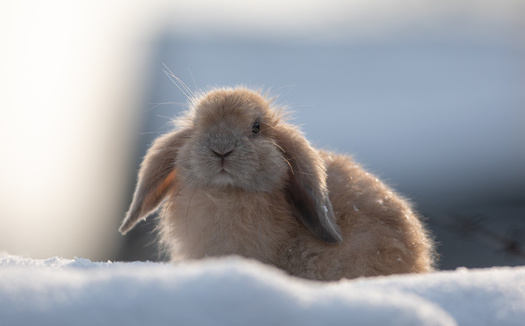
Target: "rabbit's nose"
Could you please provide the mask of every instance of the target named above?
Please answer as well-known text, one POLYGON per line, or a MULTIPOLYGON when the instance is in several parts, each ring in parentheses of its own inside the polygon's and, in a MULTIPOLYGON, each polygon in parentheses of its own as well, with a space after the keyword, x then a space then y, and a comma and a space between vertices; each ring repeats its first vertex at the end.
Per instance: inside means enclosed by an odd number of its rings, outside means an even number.
POLYGON ((223 159, 229 155, 233 152, 233 150, 225 151, 217 151, 212 149, 212 152, 218 157, 223 159))

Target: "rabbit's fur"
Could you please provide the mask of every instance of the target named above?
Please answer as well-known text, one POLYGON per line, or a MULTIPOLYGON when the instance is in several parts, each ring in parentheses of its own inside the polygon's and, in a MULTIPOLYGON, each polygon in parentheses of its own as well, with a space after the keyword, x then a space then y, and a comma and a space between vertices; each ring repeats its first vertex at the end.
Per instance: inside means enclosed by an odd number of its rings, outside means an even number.
POLYGON ((208 256, 239 255, 255 259, 278 267, 293 275, 310 279, 329 280, 398 273, 425 272, 432 270, 433 245, 421 222, 408 203, 372 175, 366 172, 349 157, 314 149, 296 127, 284 121, 281 111, 272 107, 272 101, 257 92, 242 88, 216 89, 192 99, 191 108, 179 121, 176 130, 157 139, 149 150, 141 166, 137 186, 131 206, 120 229, 122 233, 128 232, 139 220, 144 219, 161 205, 160 222, 160 238, 173 260, 203 258, 208 256))

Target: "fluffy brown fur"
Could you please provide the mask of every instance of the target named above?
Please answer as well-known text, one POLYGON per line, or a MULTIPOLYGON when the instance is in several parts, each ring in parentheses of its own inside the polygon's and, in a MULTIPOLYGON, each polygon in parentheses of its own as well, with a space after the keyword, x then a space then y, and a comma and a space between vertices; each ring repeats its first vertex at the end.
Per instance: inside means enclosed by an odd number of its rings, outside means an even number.
POLYGON ((255 259, 278 267, 293 275, 309 279, 329 280, 398 273, 427 272, 432 270, 433 244, 418 217, 407 202, 347 157, 314 149, 296 127, 285 122, 269 100, 259 93, 243 88, 213 90, 194 99, 191 110, 180 120, 178 129, 157 139, 146 155, 140 170, 138 183, 132 204, 119 231, 126 233, 140 220, 145 218, 162 204, 160 224, 160 238, 174 260, 203 258, 209 256, 238 255, 255 259))

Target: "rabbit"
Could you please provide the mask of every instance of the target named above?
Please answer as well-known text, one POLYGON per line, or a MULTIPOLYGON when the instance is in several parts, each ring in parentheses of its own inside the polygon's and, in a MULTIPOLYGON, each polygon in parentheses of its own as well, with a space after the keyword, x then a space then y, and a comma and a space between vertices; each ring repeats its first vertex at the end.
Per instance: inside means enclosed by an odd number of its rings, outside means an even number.
POLYGON ((291 275, 311 280, 332 281, 347 278, 433 271, 434 261, 433 241, 408 201, 404 199, 353 161, 351 157, 315 149, 295 126, 287 122, 285 109, 274 106, 274 100, 261 92, 242 87, 213 89, 192 98, 187 113, 175 121, 177 129, 156 139, 142 162, 138 176, 138 181, 131 205, 119 230, 123 235, 162 206, 158 227, 160 241, 173 261, 230 255, 238 255, 254 259, 281 269, 291 275))

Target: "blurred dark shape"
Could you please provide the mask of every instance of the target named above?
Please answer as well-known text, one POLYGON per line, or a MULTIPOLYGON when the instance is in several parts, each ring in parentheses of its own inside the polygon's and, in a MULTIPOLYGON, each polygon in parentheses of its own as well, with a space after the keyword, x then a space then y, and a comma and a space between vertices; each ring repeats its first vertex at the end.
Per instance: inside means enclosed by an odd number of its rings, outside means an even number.
POLYGON ((525 264, 525 206, 489 207, 483 208, 480 204, 480 208, 469 209, 470 213, 464 211, 445 214, 428 213, 428 223, 438 242, 438 249, 442 258, 440 264, 441 269, 453 269, 459 266, 463 266, 471 268, 479 268, 491 266, 516 266, 525 264))

